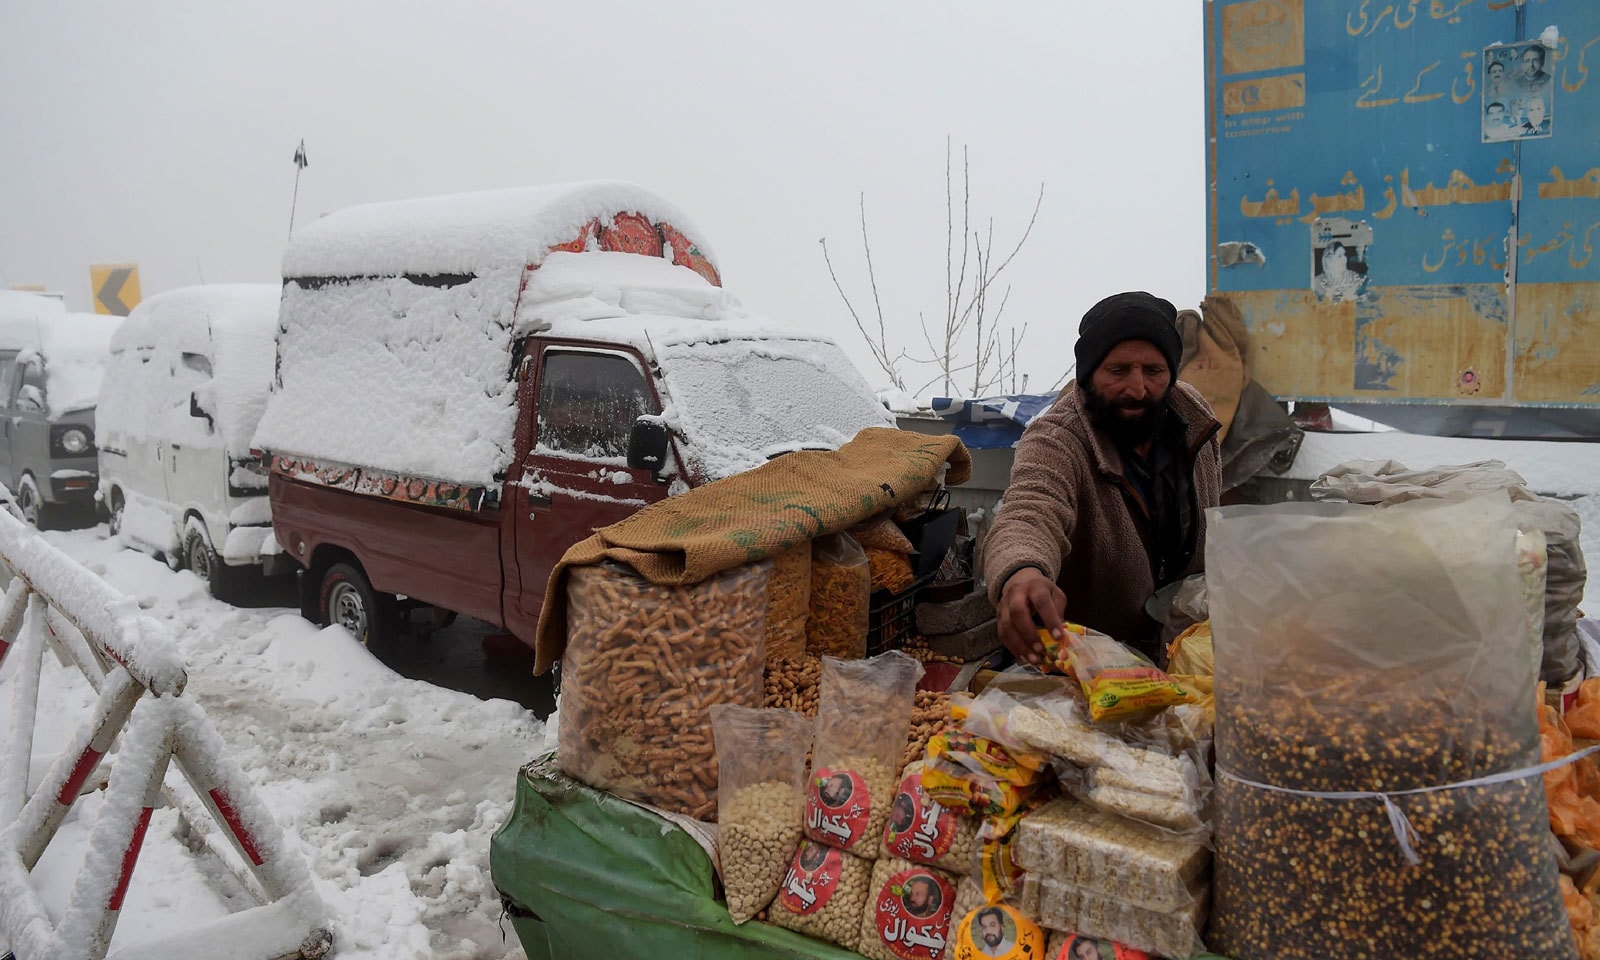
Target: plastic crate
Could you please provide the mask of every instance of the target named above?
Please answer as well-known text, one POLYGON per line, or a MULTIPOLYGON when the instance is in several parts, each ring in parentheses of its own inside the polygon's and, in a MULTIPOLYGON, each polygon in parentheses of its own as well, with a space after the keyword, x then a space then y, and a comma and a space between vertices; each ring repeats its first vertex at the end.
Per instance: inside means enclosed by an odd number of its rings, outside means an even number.
POLYGON ((906 640, 916 633, 915 607, 921 591, 931 580, 931 576, 920 579, 905 591, 897 594, 881 589, 873 592, 870 598, 866 656, 875 656, 881 653, 902 648, 906 640))

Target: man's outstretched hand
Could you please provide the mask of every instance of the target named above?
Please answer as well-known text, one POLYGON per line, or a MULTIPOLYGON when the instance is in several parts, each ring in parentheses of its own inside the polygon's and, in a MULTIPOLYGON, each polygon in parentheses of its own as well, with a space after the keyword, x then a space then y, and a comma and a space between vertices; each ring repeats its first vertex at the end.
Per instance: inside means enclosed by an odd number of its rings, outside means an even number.
POLYGON ((1059 636, 1066 608, 1066 597, 1062 590, 1036 567, 1024 567, 1011 576, 1004 584, 997 614, 999 635, 1004 646, 1018 659, 1037 667, 1045 662, 1046 652, 1038 637, 1038 631, 1042 628, 1059 636))

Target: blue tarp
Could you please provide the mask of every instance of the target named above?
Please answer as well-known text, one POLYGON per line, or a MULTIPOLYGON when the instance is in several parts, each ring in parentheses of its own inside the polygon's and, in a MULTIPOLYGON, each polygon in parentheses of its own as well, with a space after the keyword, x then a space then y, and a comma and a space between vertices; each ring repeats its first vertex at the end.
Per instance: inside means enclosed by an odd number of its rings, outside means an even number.
POLYGON ((1015 447, 1028 423, 1046 411, 1054 403, 1057 393, 1009 395, 977 399, 932 398, 932 413, 954 423, 953 434, 971 449, 999 449, 1015 447))

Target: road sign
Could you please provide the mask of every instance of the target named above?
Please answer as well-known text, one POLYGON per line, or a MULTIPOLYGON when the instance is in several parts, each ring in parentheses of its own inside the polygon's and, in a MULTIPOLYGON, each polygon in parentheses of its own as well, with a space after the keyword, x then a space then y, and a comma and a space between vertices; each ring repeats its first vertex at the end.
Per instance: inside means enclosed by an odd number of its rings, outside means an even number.
POLYGON ((100 264, 91 266, 91 288, 94 294, 93 308, 95 313, 103 315, 126 316, 140 302, 141 296, 137 264, 100 264))

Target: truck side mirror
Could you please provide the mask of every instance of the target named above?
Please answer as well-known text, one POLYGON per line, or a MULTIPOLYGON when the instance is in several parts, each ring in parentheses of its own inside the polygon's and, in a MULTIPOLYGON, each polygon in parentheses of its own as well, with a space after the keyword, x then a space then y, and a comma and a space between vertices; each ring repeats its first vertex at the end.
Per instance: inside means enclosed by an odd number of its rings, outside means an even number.
POLYGON ((45 408, 43 395, 37 386, 28 383, 19 389, 17 400, 17 405, 21 409, 37 412, 43 412, 45 408))
POLYGON ((204 419, 208 422, 208 427, 214 430, 215 426, 213 416, 201 407, 198 397, 197 392, 191 392, 190 398, 189 413, 191 417, 204 419))
POLYGON ((666 464, 669 445, 669 431, 658 417, 645 416, 636 419, 631 428, 627 454, 628 466, 633 469, 649 470, 658 477, 666 464))

